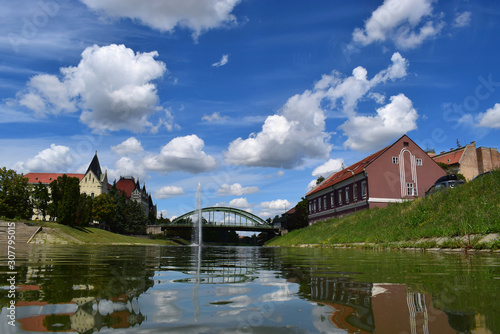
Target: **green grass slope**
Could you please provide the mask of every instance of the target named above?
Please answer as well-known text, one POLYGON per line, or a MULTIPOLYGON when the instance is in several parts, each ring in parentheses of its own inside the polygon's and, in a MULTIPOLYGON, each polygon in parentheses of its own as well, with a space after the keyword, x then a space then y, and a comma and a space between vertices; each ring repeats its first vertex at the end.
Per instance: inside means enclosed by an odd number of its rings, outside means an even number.
MULTIPOLYGON (((327 220, 273 239, 265 245, 271 246, 289 246, 309 244, 329 246, 338 244, 361 243, 379 244, 399 242, 414 242, 423 238, 455 237, 469 235, 482 235, 500 232, 500 171, 496 171, 490 174, 483 176, 454 189, 449 189, 412 201, 390 205, 384 208, 379 208, 361 211, 346 217, 327 220)), ((431 241, 426 248, 436 246, 431 241)), ((488 245, 495 248, 500 245, 488 245)), ((443 247, 454 247, 450 244, 443 247)))
POLYGON ((178 244, 169 240, 143 238, 123 235, 114 233, 96 228, 87 227, 85 228, 74 228, 64 225, 48 222, 37 222, 36 225, 42 226, 42 230, 35 238, 34 242, 47 243, 72 243, 95 244, 140 244, 163 245, 176 245, 178 244), (36 240, 38 237, 39 241, 36 240))

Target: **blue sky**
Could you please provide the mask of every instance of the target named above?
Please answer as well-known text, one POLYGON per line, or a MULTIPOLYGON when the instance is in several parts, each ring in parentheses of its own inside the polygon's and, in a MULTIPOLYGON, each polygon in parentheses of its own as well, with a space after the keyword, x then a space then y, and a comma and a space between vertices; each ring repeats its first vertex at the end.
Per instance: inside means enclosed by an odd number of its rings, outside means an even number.
POLYGON ((287 211, 303 197, 312 181, 357 161, 407 134, 424 149, 431 148, 438 152, 476 141, 478 146, 498 147, 500 132, 500 74, 499 67, 500 5, 494 1, 369 0, 352 2, 324 0, 307 1, 221 0, 127 0, 31 0, 2 3, 0 14, 0 165, 22 172, 84 172, 96 151, 111 180, 130 174, 144 183, 166 218, 177 216, 193 209, 198 181, 202 184, 203 206, 226 205, 247 209, 265 219, 287 211))

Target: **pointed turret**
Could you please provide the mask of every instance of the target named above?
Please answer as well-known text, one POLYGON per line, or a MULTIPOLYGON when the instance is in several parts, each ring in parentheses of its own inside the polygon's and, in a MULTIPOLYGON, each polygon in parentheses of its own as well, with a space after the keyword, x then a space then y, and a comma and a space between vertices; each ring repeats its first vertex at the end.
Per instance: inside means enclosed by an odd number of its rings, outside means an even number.
POLYGON ((95 154, 95 155, 90 164, 85 174, 87 174, 91 170, 98 179, 99 180, 101 180, 102 171, 100 165, 99 160, 97 154, 97 150, 95 154))

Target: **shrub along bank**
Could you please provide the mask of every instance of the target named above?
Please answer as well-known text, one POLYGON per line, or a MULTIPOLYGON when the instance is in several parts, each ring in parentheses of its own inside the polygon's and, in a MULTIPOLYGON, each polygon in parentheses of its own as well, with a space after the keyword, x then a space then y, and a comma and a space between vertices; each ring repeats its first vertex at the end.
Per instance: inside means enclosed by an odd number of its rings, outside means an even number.
POLYGON ((497 236, 487 240, 482 237, 488 234, 500 233, 500 170, 495 172, 485 175, 454 189, 447 189, 419 199, 396 204, 391 204, 384 208, 379 208, 361 211, 346 217, 327 220, 302 229, 293 231, 283 236, 272 239, 265 245, 272 246, 298 246, 303 245, 326 246, 353 245, 371 247, 394 247, 398 248, 409 247, 431 248, 435 247, 450 248, 483 248, 496 249, 500 248, 500 241, 497 236))

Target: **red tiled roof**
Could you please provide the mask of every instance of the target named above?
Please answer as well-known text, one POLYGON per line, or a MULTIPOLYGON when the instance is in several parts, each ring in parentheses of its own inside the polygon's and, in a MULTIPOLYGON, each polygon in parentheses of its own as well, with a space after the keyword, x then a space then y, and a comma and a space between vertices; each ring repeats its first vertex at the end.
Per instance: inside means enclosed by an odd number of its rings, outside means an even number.
POLYGON ((384 152, 392 145, 390 145, 371 155, 365 158, 338 172, 331 175, 318 185, 307 193, 306 196, 308 196, 327 188, 339 183, 363 172, 365 167, 368 165, 378 157, 384 152))
POLYGON ((123 191, 126 195, 129 199, 136 186, 136 181, 132 178, 120 178, 120 180, 116 183, 116 187, 117 189, 123 191))
POLYGON ((28 183, 34 184, 38 184, 38 182, 42 182, 44 184, 49 184, 56 179, 61 176, 66 175, 69 177, 75 177, 79 179, 80 182, 86 174, 66 173, 29 173, 23 176, 27 178, 28 178, 28 183))
POLYGON ((463 147, 463 148, 445 153, 433 157, 434 161, 447 164, 447 165, 451 165, 459 163, 465 151, 465 147, 463 147))

